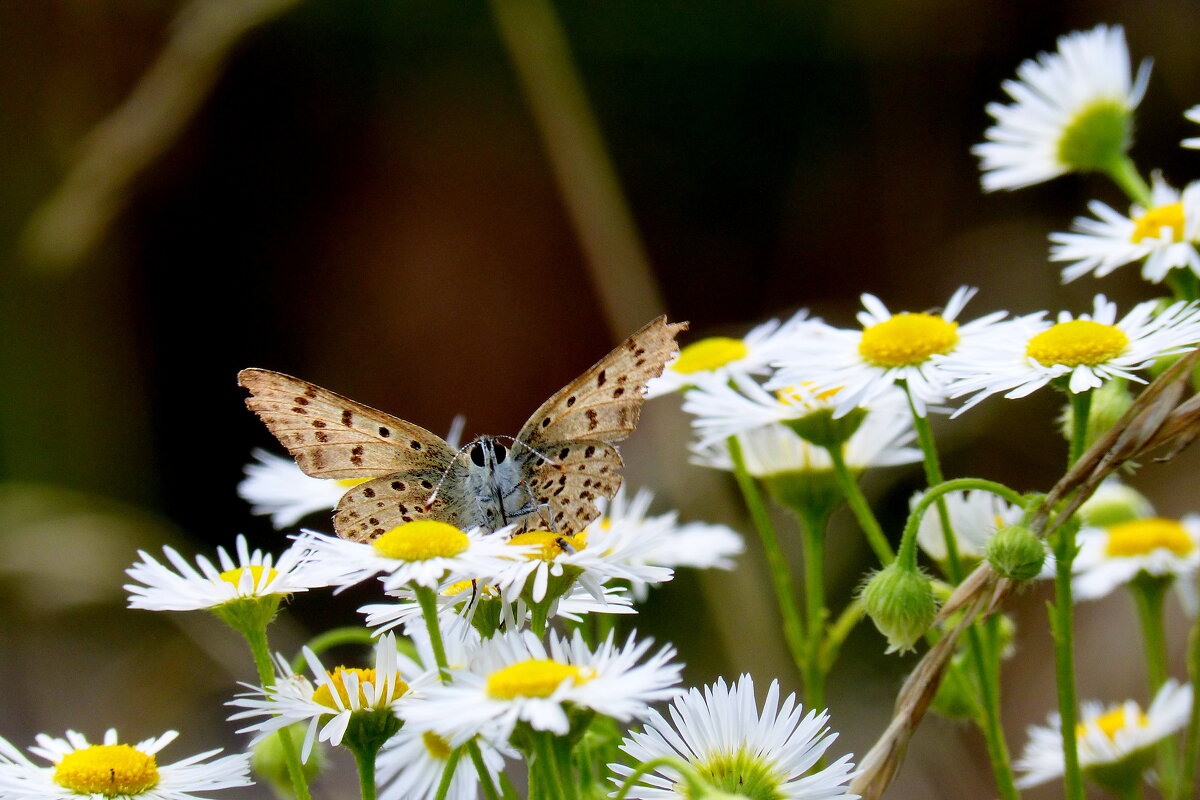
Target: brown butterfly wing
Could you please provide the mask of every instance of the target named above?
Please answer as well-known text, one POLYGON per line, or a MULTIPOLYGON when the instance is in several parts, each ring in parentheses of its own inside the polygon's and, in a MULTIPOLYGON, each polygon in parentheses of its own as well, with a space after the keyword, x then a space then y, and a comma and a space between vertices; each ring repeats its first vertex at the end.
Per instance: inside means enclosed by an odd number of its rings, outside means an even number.
POLYGON ((616 442, 624 439, 635 429, 645 397, 646 383, 661 374, 666 364, 679 350, 674 337, 687 328, 687 323, 667 323, 664 315, 648 324, 573 381, 549 398, 526 422, 516 438, 536 449, 547 443, 589 441, 616 442))
POLYGON ((621 485, 622 458, 614 446, 600 441, 578 441, 559 445, 553 452, 546 452, 553 462, 535 454, 527 455, 533 475, 528 485, 536 504, 546 510, 528 518, 523 529, 544 527, 566 535, 580 532, 600 514, 594 502, 600 497, 612 498, 621 485))
POLYGON ((455 504, 455 492, 438 490, 440 480, 445 487, 461 485, 465 470, 459 462, 455 462, 446 473, 434 471, 397 473, 362 483, 349 489, 339 501, 333 521, 336 532, 341 537, 357 541, 370 541, 392 528, 407 522, 429 519, 448 523, 457 527, 468 527, 470 522, 464 509, 455 504))
POLYGON ((246 402, 294 457, 298 466, 309 476, 335 479, 380 477, 397 473, 444 473, 456 454, 443 439, 422 428, 312 384, 284 374, 260 369, 244 369, 238 375, 239 384, 249 390, 251 395, 246 402))

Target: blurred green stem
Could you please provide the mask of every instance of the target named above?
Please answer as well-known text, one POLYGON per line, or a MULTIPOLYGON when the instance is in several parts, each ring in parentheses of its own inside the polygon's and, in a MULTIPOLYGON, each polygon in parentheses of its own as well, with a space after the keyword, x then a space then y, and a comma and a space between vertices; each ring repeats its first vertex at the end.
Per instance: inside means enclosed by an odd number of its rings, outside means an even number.
POLYGON ((1152 190, 1142 177, 1131 159, 1125 154, 1120 158, 1115 160, 1104 171, 1126 194, 1132 201, 1147 209, 1152 208, 1152 190))
POLYGON ((868 542, 882 565, 890 564, 896 557, 858 484, 857 480, 845 462, 843 446, 838 445, 826 448, 833 463, 834 475, 846 501, 864 533, 868 542))
MULTIPOLYGON (((306 777, 302 768, 298 749, 289 727, 283 727, 276 734, 280 740, 292 789, 298 800, 312 800, 306 777)), ((264 690, 274 686, 275 682, 275 669, 271 657, 265 628, 260 630, 241 630, 250 648, 260 682, 264 690)))

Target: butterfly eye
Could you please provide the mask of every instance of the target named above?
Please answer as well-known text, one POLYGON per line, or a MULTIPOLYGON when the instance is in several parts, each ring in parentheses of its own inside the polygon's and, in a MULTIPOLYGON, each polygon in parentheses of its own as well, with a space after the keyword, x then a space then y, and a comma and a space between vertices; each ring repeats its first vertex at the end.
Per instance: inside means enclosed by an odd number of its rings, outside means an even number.
POLYGON ((497 464, 504 462, 507 452, 505 447, 499 444, 494 444, 493 447, 494 448, 495 460, 497 464))
POLYGON ((482 444, 476 443, 471 447, 470 455, 472 462, 479 467, 484 467, 486 463, 482 444))

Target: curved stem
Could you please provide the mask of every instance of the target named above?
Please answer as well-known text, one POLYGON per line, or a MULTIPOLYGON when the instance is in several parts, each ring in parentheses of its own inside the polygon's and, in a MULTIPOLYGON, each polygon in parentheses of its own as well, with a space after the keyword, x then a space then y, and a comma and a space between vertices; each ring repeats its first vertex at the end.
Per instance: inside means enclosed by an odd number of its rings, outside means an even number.
POLYGON ((804 631, 792 584, 791 572, 760 492, 752 476, 748 473, 739 441, 735 435, 727 440, 735 477, 762 543, 767 561, 774 591, 782 616, 785 640, 794 663, 799 671, 804 674, 806 650, 804 631))
MULTIPOLYGON (((319 634, 308 641, 307 647, 318 655, 337 646, 348 645, 365 645, 373 647, 376 642, 375 638, 369 630, 355 626, 344 626, 319 634)), ((294 658, 291 665, 294 672, 301 672, 305 667, 306 661, 302 652, 294 658)))
POLYGON ((846 464, 841 446, 825 448, 832 460, 835 478, 849 506, 881 564, 886 565, 894 561, 896 557, 856 480, 846 464))
MULTIPOLYGON (((281 743, 288 775, 297 800, 310 800, 311 795, 301 763, 299 751, 290 728, 284 727, 276 733, 281 743)), ((267 689, 275 685, 275 669, 271 658, 265 629, 241 631, 249 645, 262 688, 267 689)))
POLYGON ((641 763, 622 783, 617 792, 613 796, 613 800, 624 800, 628 792, 636 783, 639 778, 660 766, 668 766, 679 772, 683 780, 687 785, 686 797, 700 797, 704 795, 705 783, 700 778, 691 764, 676 757, 665 756, 641 763))

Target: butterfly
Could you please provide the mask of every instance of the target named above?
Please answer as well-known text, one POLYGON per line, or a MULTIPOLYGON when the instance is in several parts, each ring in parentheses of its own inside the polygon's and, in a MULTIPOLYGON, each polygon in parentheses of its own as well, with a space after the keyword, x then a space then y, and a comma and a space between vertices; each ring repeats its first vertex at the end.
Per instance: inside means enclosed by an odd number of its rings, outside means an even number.
POLYGON ((675 338, 688 323, 668 323, 663 315, 648 324, 543 403, 513 437, 482 436, 458 450, 430 431, 289 375, 263 369, 249 368, 238 373, 239 384, 251 392, 246 402, 310 477, 334 479, 367 479, 347 490, 337 505, 332 522, 339 537, 366 542, 405 522, 428 519, 445 522, 463 529, 478 527, 490 532, 515 524, 515 531, 543 528, 567 535, 580 532, 600 514, 595 502, 600 497, 611 498, 620 487, 623 462, 613 443, 623 440, 636 428, 648 381, 658 376, 679 350, 675 338))

